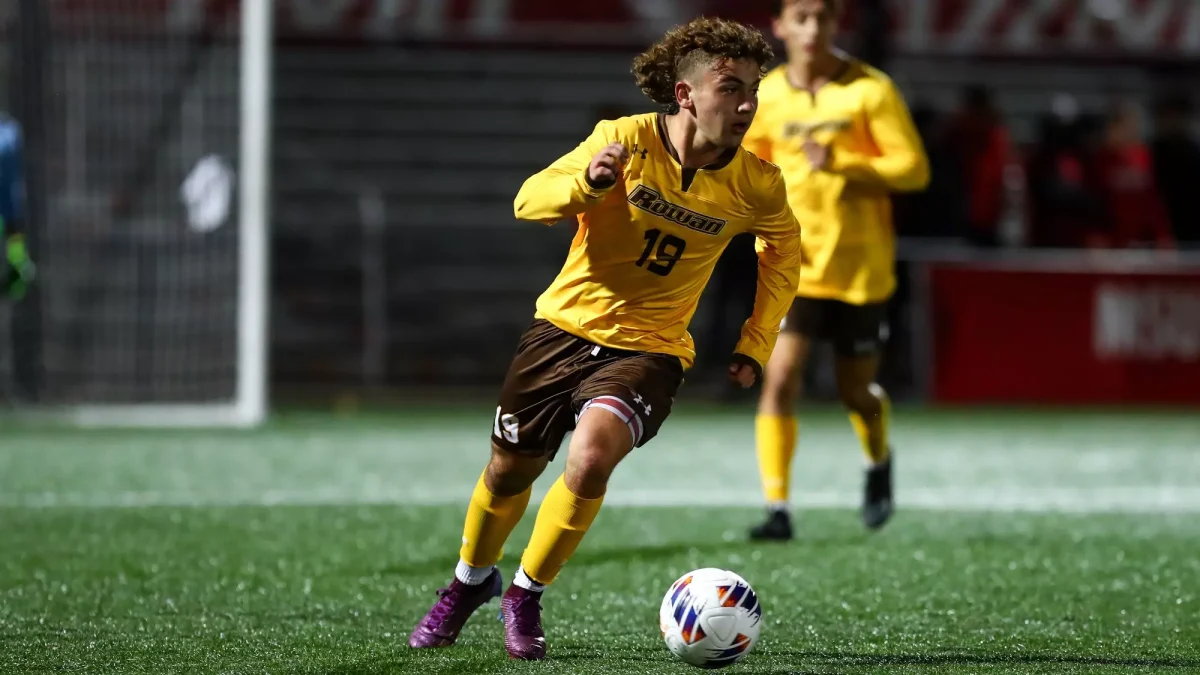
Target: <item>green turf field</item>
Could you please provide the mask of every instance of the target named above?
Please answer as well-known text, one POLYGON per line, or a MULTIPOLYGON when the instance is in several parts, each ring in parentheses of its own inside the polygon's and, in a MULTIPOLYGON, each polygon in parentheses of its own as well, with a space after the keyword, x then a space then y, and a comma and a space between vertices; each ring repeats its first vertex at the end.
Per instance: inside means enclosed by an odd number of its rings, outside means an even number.
MULTIPOLYGON (((801 537, 790 545, 751 545, 742 541, 759 499, 748 410, 680 404, 661 435, 618 470, 604 511, 544 603, 551 660, 537 665, 507 662, 494 603, 478 614, 452 650, 412 653, 404 645, 408 632, 449 577, 457 554, 463 505, 484 461, 492 411, 488 406, 345 417, 291 414, 256 432, 139 432, 7 427, 0 437, 0 673, 676 673, 699 672, 673 661, 657 634, 657 608, 669 583, 691 568, 717 565, 738 571, 754 585, 766 610, 762 639, 750 656, 727 673, 1033 673, 1200 672, 1200 414, 898 411, 896 420, 898 516, 882 533, 867 536, 855 517, 862 461, 845 417, 830 409, 803 418, 795 490, 801 537)), ((533 508, 510 542, 502 568, 510 577, 532 524, 533 508)))

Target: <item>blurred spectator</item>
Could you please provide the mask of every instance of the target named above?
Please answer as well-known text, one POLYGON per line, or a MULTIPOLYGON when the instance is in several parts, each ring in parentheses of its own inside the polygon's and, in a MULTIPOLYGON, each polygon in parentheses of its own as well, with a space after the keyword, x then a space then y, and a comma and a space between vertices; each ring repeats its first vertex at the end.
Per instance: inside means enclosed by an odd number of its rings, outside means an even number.
POLYGON ((1195 193, 1200 186, 1200 145, 1192 135, 1189 127, 1193 111, 1192 103, 1185 94, 1177 94, 1164 97, 1156 107, 1156 129, 1151 148, 1155 180, 1170 221, 1175 239, 1183 246, 1200 246, 1200 201, 1195 193))
POLYGON ((949 126, 949 146, 957 151, 959 164, 963 172, 969 203, 967 237, 980 245, 997 246, 999 226, 1005 209, 1005 192, 1004 173, 1012 155, 1008 134, 994 106, 990 92, 982 85, 971 85, 963 91, 960 109, 954 115, 949 126))
POLYGON ((1041 122, 1038 142, 1033 151, 1026 174, 1031 213, 1030 233, 1026 241, 1032 246, 1043 247, 1070 248, 1083 246, 1087 236, 1103 216, 1102 205, 1093 189, 1093 182, 1089 175, 1091 153, 1085 143, 1085 128, 1076 116, 1076 110, 1063 101, 1056 101, 1055 111, 1046 115, 1041 122))
POLYGON ((1172 248, 1174 243, 1169 220, 1156 186, 1151 155, 1141 136, 1139 111, 1133 104, 1124 102, 1113 108, 1106 120, 1103 132, 1103 144, 1095 158, 1095 176, 1106 217, 1098 221, 1099 227, 1088 235, 1084 243, 1091 248, 1124 248, 1145 244, 1152 244, 1162 248, 1172 248))

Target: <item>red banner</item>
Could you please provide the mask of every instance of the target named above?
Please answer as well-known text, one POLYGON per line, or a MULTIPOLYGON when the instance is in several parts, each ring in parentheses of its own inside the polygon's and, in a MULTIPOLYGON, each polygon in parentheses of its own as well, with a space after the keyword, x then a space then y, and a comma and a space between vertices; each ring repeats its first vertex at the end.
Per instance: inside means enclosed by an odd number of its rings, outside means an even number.
MULTIPOLYGON (((581 2, 557 0, 276 0, 278 36, 287 39, 309 38, 360 41, 411 39, 515 44, 545 42, 573 45, 640 45, 669 27, 703 14, 732 18, 765 27, 769 24, 768 3, 757 0, 624 0, 581 2)), ((912 55, 941 54, 1024 56, 1130 53, 1159 57, 1177 57, 1200 54, 1200 3, 1195 0, 908 0, 890 3, 892 43, 899 53, 912 55)), ((52 13, 67 26, 104 17, 115 30, 158 29, 195 30, 211 22, 229 20, 242 0, 51 0, 52 13)), ((846 29, 852 29, 857 15, 857 0, 846 0, 846 29)))
POLYGON ((1053 271, 938 264, 930 268, 933 367, 932 394, 937 401, 958 403, 1007 402, 1079 404, 1155 403, 1200 403, 1200 269, 1149 272, 1053 271))

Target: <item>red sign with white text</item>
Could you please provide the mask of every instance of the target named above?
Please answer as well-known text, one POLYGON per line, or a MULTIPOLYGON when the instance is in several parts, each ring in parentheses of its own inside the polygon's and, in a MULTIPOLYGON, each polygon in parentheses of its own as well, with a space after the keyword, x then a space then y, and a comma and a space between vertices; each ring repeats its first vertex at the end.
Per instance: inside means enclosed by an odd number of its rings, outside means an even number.
MULTIPOLYGON (((284 38, 314 38, 359 41, 421 40, 487 42, 499 45, 544 42, 568 45, 641 45, 667 28, 702 14, 741 20, 764 28, 770 23, 766 2, 741 0, 607 0, 600 2, 575 2, 559 0, 277 0, 277 34, 284 38)), ((1177 57, 1200 54, 1200 3, 1195 0, 906 0, 890 3, 892 44, 900 54, 1034 56, 1105 53, 1129 53, 1160 57, 1177 57)), ((240 0, 51 0, 52 14, 67 25, 98 15, 121 18, 108 24, 115 30, 164 29, 197 30, 208 23, 232 19, 240 0)), ((846 28, 853 28, 858 12, 856 0, 846 0, 846 28)))
POLYGON ((1099 271, 1040 271, 938 264, 930 267, 931 317, 933 328, 933 397, 941 403, 1011 402, 1078 404, 1162 403, 1200 403, 1200 270, 1122 273, 1099 271))

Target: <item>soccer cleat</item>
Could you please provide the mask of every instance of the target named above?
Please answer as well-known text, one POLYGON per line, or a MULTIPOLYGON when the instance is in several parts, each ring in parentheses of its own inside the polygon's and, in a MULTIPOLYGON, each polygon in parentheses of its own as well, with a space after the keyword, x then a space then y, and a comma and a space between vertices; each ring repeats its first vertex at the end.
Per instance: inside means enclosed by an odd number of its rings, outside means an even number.
POLYGON ((438 590, 439 599, 414 629, 407 644, 412 648, 446 647, 454 644, 466 622, 477 609, 492 599, 501 595, 502 579, 498 569, 494 569, 487 579, 480 585, 468 585, 454 578, 449 587, 438 590))
POLYGON ((541 615, 540 600, 542 593, 527 590, 514 585, 506 591, 501 601, 501 610, 504 623, 506 649, 511 659, 528 660, 540 660, 545 658, 547 647, 540 619, 541 615))
POLYGON ((892 467, 892 456, 889 450, 889 457, 883 464, 868 468, 865 475, 864 492, 862 511, 863 524, 870 530, 876 530, 882 527, 891 517, 894 511, 893 498, 892 467))
POLYGON ((750 529, 750 539, 756 541, 787 541, 793 537, 793 530, 789 513, 785 510, 777 509, 769 509, 766 521, 750 529))

